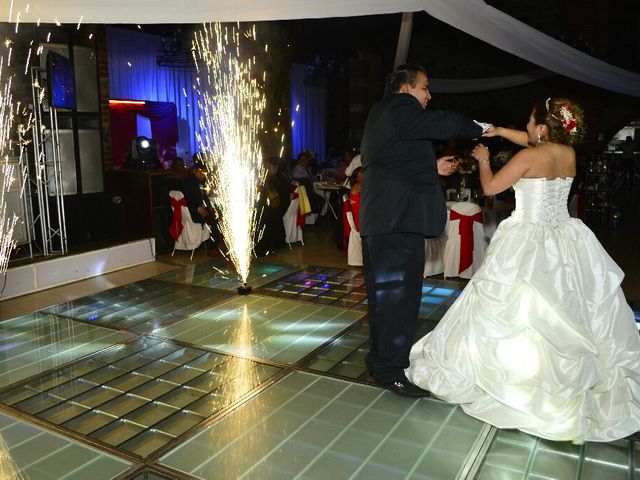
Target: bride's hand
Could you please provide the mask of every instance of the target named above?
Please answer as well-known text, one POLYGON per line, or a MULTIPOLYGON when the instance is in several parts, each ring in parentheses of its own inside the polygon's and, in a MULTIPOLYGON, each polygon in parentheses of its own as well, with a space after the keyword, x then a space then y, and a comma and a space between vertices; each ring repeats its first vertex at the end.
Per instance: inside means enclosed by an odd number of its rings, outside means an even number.
POLYGON ((452 155, 447 155, 437 159, 437 170, 439 175, 444 176, 448 176, 455 172, 457 168, 457 163, 454 161, 456 156, 452 155))
POLYGON ((488 147, 480 143, 474 147, 471 153, 472 157, 476 159, 480 163, 487 161, 489 161, 490 153, 488 147))
POLYGON ((485 137, 493 137, 498 136, 498 128, 500 128, 492 124, 490 124, 489 128, 484 132, 482 136, 485 137))

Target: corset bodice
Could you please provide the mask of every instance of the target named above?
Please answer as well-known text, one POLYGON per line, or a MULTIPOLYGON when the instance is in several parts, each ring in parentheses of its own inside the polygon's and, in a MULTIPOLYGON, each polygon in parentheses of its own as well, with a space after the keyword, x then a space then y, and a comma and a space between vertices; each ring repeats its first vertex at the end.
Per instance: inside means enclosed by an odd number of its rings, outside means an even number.
POLYGON ((513 213, 513 217, 526 221, 541 222, 556 225, 570 218, 567 206, 569 193, 573 177, 550 179, 542 178, 522 178, 514 184, 516 207, 513 213))

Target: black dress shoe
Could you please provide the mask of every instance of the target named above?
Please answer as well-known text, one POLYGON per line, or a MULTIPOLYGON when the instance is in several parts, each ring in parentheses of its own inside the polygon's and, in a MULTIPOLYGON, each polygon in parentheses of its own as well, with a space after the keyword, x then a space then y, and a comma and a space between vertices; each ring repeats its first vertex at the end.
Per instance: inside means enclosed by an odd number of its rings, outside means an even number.
POLYGON ((390 391, 398 395, 405 397, 415 398, 426 397, 430 395, 429 392, 413 384, 406 379, 402 379, 391 382, 383 383, 377 383, 375 384, 390 391))

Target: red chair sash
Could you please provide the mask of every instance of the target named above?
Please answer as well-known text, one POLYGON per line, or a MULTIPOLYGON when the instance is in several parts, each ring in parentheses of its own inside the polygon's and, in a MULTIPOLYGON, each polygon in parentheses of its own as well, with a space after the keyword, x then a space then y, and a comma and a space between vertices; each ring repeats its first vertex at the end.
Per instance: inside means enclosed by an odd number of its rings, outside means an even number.
MULTIPOLYGON (((301 228, 305 226, 305 216, 301 214, 300 213, 299 208, 296 217, 296 226, 301 227, 301 228)), ((297 186, 295 185, 290 185, 291 199, 294 200, 294 199, 299 198, 299 194, 297 192, 297 186)))
POLYGON ((170 202, 171 206, 173 209, 173 217, 172 222, 169 229, 169 233, 175 241, 177 241, 183 229, 182 218, 182 206, 187 206, 186 199, 184 198, 177 200, 171 197, 170 202))
POLYGON ((460 254, 459 273, 461 273, 471 266, 473 261, 474 242, 473 227, 473 222, 483 223, 483 218, 482 211, 470 216, 461 214, 451 209, 450 214, 450 221, 459 220, 459 233, 461 238, 460 243, 460 254))

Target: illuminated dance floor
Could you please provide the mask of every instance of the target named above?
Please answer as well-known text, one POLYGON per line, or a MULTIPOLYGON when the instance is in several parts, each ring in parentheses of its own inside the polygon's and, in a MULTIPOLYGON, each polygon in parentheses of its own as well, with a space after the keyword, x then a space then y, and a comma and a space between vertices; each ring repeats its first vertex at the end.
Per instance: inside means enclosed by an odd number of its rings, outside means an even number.
MULTIPOLYGON (((410 400, 373 386, 364 366, 368 335, 364 281, 361 271, 337 268, 286 265, 259 261, 254 265, 248 282, 254 293, 239 297, 234 273, 218 258, 0 322, 0 434, 15 465, 30 479, 297 479, 541 479, 640 480, 640 444, 629 439, 607 444, 588 443, 584 445, 547 441, 512 430, 499 430, 464 414, 461 409, 432 398, 410 400)), ((417 337, 431 330, 458 295, 463 283, 427 279, 424 284, 417 337)))

